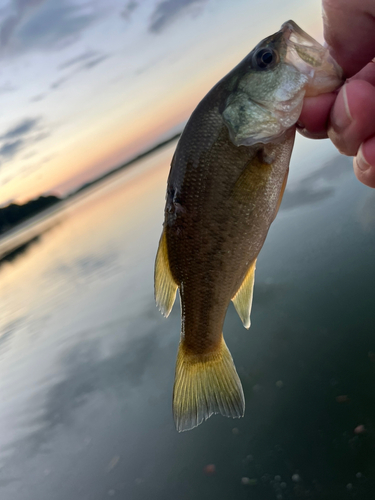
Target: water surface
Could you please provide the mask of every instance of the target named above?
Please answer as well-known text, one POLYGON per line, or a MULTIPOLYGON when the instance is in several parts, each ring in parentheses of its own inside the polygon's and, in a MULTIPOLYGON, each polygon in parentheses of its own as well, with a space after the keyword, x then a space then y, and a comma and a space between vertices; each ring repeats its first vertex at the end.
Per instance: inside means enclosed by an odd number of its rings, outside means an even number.
POLYGON ((171 414, 171 396, 180 324, 179 303, 166 321, 155 307, 153 297, 153 265, 163 218, 164 194, 173 145, 162 150, 85 195, 69 203, 48 218, 48 230, 37 221, 22 230, 35 231, 35 241, 0 267, 0 499, 5 500, 100 500, 111 497, 129 499, 260 499, 368 499, 375 488, 375 321, 374 304, 375 192, 355 181, 350 160, 339 156, 328 143, 298 140, 289 183, 279 214, 258 260, 251 330, 244 329, 231 304, 223 331, 245 389, 246 417, 236 420, 215 416, 192 432, 176 433, 171 414))

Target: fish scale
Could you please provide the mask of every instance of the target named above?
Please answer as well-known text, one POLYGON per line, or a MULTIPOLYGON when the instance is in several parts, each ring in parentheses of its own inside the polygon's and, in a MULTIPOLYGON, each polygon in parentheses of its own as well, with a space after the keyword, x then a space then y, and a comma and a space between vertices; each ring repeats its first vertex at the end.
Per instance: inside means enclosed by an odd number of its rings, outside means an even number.
POLYGON ((341 84, 341 70, 325 49, 290 20, 276 33, 260 42, 249 55, 215 86, 200 102, 190 118, 181 136, 174 155, 168 180, 164 225, 155 264, 155 298, 162 312, 168 317, 178 288, 181 301, 181 337, 177 358, 172 411, 178 431, 190 430, 215 413, 236 418, 243 416, 245 407, 243 390, 231 356, 224 340, 222 330, 228 305, 232 300, 245 327, 249 328, 256 260, 280 205, 286 183, 295 134, 295 126, 305 96, 333 90, 341 84))

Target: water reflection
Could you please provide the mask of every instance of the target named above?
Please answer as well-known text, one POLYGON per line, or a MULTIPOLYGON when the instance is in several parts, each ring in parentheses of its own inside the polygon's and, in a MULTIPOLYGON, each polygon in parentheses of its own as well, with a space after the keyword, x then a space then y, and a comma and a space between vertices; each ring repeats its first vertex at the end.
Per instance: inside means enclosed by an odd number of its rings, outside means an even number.
POLYGON ((335 182, 344 177, 351 174, 354 176, 352 164, 352 159, 343 155, 335 154, 333 158, 326 162, 305 178, 305 182, 315 182, 321 180, 331 181, 335 181, 335 182))
POLYGON ((294 200, 285 195, 286 209, 314 203, 314 210, 284 210, 273 224, 258 262, 251 330, 245 330, 231 305, 223 330, 243 383, 247 405, 245 419, 233 420, 216 416, 192 432, 177 434, 171 416, 171 397, 180 325, 178 302, 167 321, 161 317, 153 302, 153 264, 162 222, 165 186, 173 147, 165 150, 143 164, 144 170, 99 189, 78 204, 67 207, 60 224, 49 231, 19 259, 7 262, 0 269, 0 304, 4 304, 0 322, 0 427, 1 470, 0 497, 5 500, 98 499, 113 497, 136 499, 245 499, 264 500, 304 498, 317 499, 370 498, 375 478, 375 398, 375 354, 373 302, 373 251, 375 240, 371 216, 374 198, 365 186, 352 182, 348 166, 332 161, 294 184, 298 188, 294 200), (308 197, 310 192, 331 191, 318 202, 308 197))
POLYGON ((1 358, 1 354, 7 349, 8 349, 10 341, 12 337, 22 322, 26 320, 26 317, 21 317, 16 320, 9 323, 4 326, 2 330, 2 334, 0 337, 0 360, 1 358))
POLYGON ((269 280, 265 282, 261 282, 255 283, 254 288, 254 294, 256 295, 257 305, 266 307, 270 305, 274 302, 276 298, 284 296, 289 291, 291 291, 291 284, 273 283, 269 280))
POLYGON ((286 191, 281 205, 279 210, 284 210, 296 208, 305 205, 309 205, 317 203, 322 201, 333 196, 336 190, 332 188, 327 188, 317 189, 300 186, 300 187, 292 191, 286 191))
POLYGON ((90 255, 82 256, 60 264, 56 267, 55 272, 57 278, 58 274, 66 280, 70 275, 71 282, 83 283, 87 284, 88 282, 100 279, 100 277, 107 278, 119 271, 118 255, 109 251, 107 255, 90 255))
POLYGON ((334 196, 336 189, 338 180, 352 172, 352 161, 348 158, 340 155, 336 155, 331 160, 327 162, 321 167, 302 179, 293 190, 287 188, 281 205, 279 210, 284 210, 293 209, 305 205, 316 204, 334 196))
MULTIPOLYGON (((61 380, 51 386, 46 392, 44 404, 36 420, 31 425, 39 429, 29 434, 23 442, 23 446, 26 445, 36 453, 40 451, 40 447, 49 441, 57 427, 74 427, 80 409, 84 406, 91 406, 91 401, 101 397, 100 393, 109 393, 117 398, 121 406, 132 398, 132 391, 144 382, 143 377, 155 361, 157 353, 158 336, 161 332, 155 331, 139 338, 134 338, 129 341, 119 340, 120 332, 124 329, 124 324, 110 324, 102 327, 95 332, 95 339, 90 338, 74 345, 61 353, 57 362, 61 376, 61 380), (106 334, 112 336, 112 345, 108 346, 105 339, 106 334), (113 336, 118 340, 113 343, 113 336)), ((126 411, 123 418, 126 426, 126 411)), ((135 324, 128 327, 137 328, 135 324)))
POLYGON ((372 190, 368 192, 368 193, 363 202, 361 202, 358 211, 358 219, 360 224, 364 231, 369 232, 373 231, 375 227, 375 192, 372 190))
POLYGON ((30 246, 39 242, 42 236, 38 235, 30 239, 30 240, 23 244, 17 247, 8 253, 4 256, 0 258, 0 266, 5 262, 11 262, 19 257, 28 250, 30 246))

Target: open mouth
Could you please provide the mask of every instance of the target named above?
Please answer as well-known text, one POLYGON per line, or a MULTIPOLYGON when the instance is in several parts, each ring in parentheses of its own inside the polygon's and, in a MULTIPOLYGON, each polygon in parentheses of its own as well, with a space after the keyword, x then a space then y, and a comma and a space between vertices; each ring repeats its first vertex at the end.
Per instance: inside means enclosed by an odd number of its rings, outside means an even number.
POLYGON ((343 74, 342 70, 335 60, 330 56, 329 51, 313 38, 305 32, 293 21, 288 21, 282 25, 280 32, 285 40, 287 48, 285 63, 292 65, 302 73, 309 77, 309 83, 306 88, 306 96, 310 96, 325 92, 330 92, 339 87, 342 83, 342 78, 343 74))
POLYGON ((295 44, 307 47, 319 47, 324 50, 325 50, 317 41, 305 32, 293 21, 289 20, 282 25, 280 30, 283 34, 286 41, 295 44))

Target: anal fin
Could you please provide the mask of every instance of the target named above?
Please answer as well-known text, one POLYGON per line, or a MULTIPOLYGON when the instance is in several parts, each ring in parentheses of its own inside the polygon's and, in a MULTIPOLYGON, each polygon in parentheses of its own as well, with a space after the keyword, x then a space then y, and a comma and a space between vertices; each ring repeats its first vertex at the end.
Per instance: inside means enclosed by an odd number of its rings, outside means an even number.
POLYGON ((251 264, 241 285, 232 300, 238 314, 243 323, 244 327, 248 329, 250 326, 250 316, 253 298, 253 289, 254 285, 256 262, 256 258, 251 264))
POLYGON ((168 317, 170 313, 174 303, 178 286, 174 280, 170 268, 167 249, 166 235, 164 229, 160 240, 156 258, 155 267, 154 281, 155 297, 156 303, 162 313, 166 317, 168 317))

